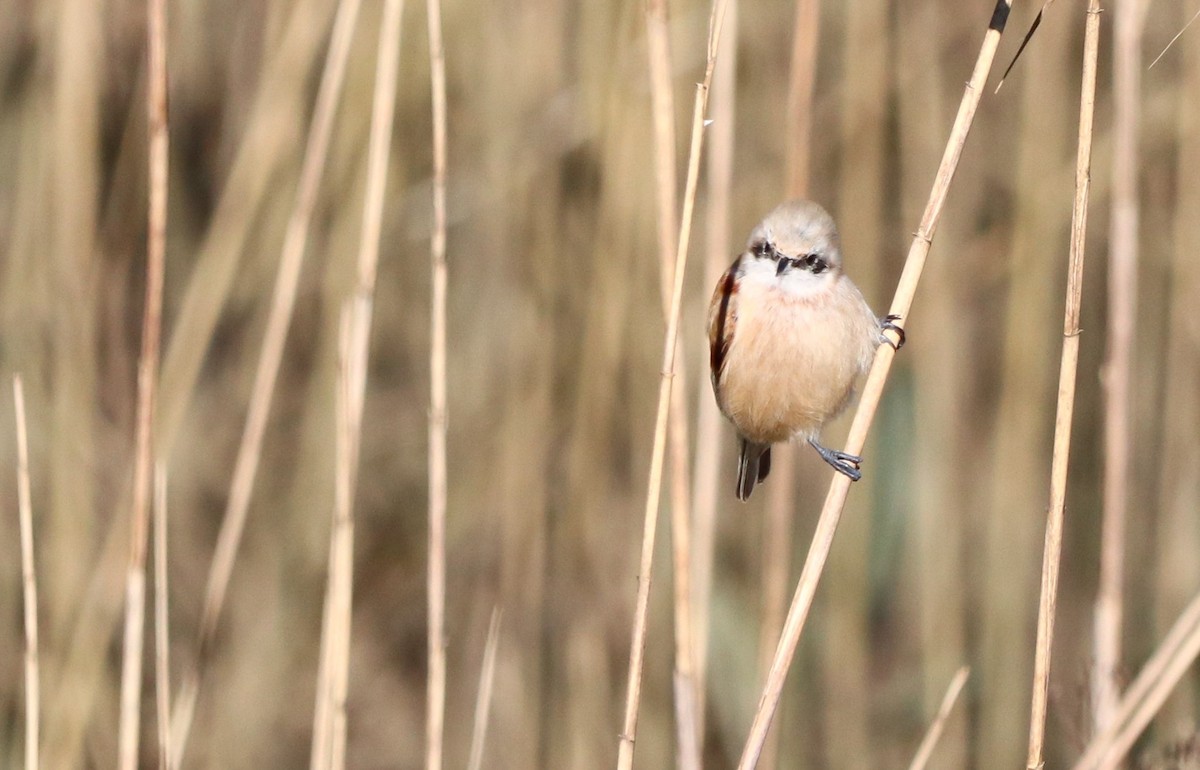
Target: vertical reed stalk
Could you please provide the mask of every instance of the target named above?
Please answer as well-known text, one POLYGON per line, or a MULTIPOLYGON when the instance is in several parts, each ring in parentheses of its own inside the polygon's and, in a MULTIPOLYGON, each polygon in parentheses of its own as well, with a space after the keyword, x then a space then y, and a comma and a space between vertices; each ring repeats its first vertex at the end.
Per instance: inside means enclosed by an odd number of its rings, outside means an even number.
POLYGON ((441 770, 442 764, 446 689, 445 610, 446 576, 447 456, 446 307, 447 277, 446 250, 447 125, 445 60, 440 0, 427 0, 433 135, 433 226, 431 242, 432 297, 431 302, 430 399, 428 434, 429 531, 428 536, 428 632, 427 637, 428 677, 425 770, 441 770))
MULTIPOLYGON (((692 592, 696 693, 696 728, 702 750, 705 731, 706 687, 716 522, 722 463, 722 417, 712 395, 707 356, 697 366, 698 413, 693 481, 693 551, 692 592)), ((730 208, 736 111, 737 0, 730 0, 712 86, 710 140, 707 146, 707 179, 706 252, 703 287, 715 286, 730 260, 730 208)))
POLYGON ((122 770, 135 770, 139 752, 142 655, 144 635, 146 557, 154 448, 153 425, 159 372, 165 243, 167 214, 168 144, 166 35, 165 0, 147 0, 147 32, 148 66, 147 109, 149 139, 149 184, 147 276, 138 377, 136 440, 130 552, 126 583, 126 607, 121 684, 118 767, 122 770))
MULTIPOLYGON (((825 501, 764 690, 759 702, 739 764, 739 770, 748 770, 757 766, 771 721, 780 699, 785 679, 801 635, 851 484, 846 476, 835 474, 825 501)), ((971 77, 968 82, 920 224, 912 242, 890 311, 902 319, 907 318, 932 240, 937 228, 953 176, 956 169, 1011 6, 1010 0, 997 1, 971 77)), ((878 348, 847 438, 846 451, 852 454, 861 452, 876 411, 895 352, 892 346, 884 344, 878 348)))
POLYGON ((668 417, 674 377, 679 321, 692 218, 697 188, 707 100, 717 56, 721 30, 728 0, 714 0, 710 17, 705 74, 702 82, 697 85, 693 115, 690 153, 673 279, 673 286, 664 347, 653 445, 645 510, 638 586, 630 654, 626 703, 618 749, 618 770, 630 770, 633 760, 641 687, 649 597, 668 417))
POLYGON ((403 0, 388 0, 384 5, 379 37, 367 160, 367 175, 356 282, 353 294, 344 303, 341 319, 338 388, 338 442, 329 583, 322 643, 322 659, 311 766, 336 770, 345 764, 347 720, 346 707, 351 632, 355 477, 358 465, 375 287, 397 86, 403 0))
MULTIPOLYGON (((692 560, 687 427, 686 366, 680 349, 673 395, 670 403, 669 430, 671 465, 671 518, 675 649, 674 696, 676 735, 681 770, 693 770, 700 766, 697 707, 690 585, 692 560)), ((660 286, 664 317, 670 312, 670 294, 676 247, 677 174, 675 168, 676 145, 668 9, 667 0, 646 0, 645 11, 647 30, 648 65, 652 102, 658 241, 661 279, 660 286)))
MULTIPOLYGON (((765 683, 784 620, 787 589, 793 559, 793 523, 795 512, 795 484, 797 453, 795 444, 787 443, 773 448, 775 477, 767 495, 767 511, 763 528, 761 613, 757 656, 759 683, 765 683)), ((811 119, 814 103, 815 77, 819 42, 820 0, 797 0, 794 13, 790 70, 786 100, 787 140, 785 150, 786 176, 786 194, 788 198, 802 198, 808 196, 811 146, 811 119)), ((779 731, 770 732, 760 761, 763 767, 769 769, 778 766, 779 731)))
POLYGON ((154 481, 153 525, 154 536, 155 654, 155 679, 157 724, 159 744, 159 770, 168 770, 171 753, 169 627, 169 596, 167 562, 167 480, 165 468, 161 461, 156 463, 154 481))
POLYGON ((1139 210, 1137 185, 1142 23, 1146 3, 1141 0, 1122 0, 1117 4, 1114 22, 1114 140, 1108 275, 1107 352, 1104 368, 1105 403, 1103 508, 1099 589, 1095 606, 1095 663, 1092 686, 1093 729, 1100 730, 1107 724, 1118 701, 1122 646, 1124 563, 1132 436, 1130 421, 1132 364, 1136 314, 1139 210))
POLYGON ((1051 475, 1050 503, 1047 520, 1035 657, 1028 757, 1028 770, 1039 770, 1043 765, 1043 747, 1061 551, 1071 432, 1080 341, 1079 326, 1090 180, 1090 166, 1099 37, 1100 9, 1099 0, 1089 0, 1086 25, 1076 169, 1076 184, 1072 220, 1063 343, 1051 475))
POLYGON ((28 438, 23 383, 20 374, 14 376, 13 385, 18 457, 17 475, 25 641, 24 662, 25 694, 25 770, 38 770, 40 766, 40 693, 37 586, 34 559, 31 490, 29 467, 28 438))
POLYGON ((186 669, 173 713, 171 768, 180 767, 187 742, 203 672, 201 668, 207 664, 244 529, 262 450, 262 445, 294 307, 313 212, 329 146, 337 103, 341 93, 350 46, 361 0, 340 0, 322 73, 308 135, 296 199, 287 224, 273 294, 228 497, 207 581, 194 663, 186 669))

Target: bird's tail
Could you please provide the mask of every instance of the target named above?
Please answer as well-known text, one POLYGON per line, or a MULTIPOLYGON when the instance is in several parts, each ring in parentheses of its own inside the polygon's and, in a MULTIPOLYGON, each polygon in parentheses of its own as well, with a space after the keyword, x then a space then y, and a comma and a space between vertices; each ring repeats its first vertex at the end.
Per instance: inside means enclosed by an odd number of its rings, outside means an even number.
POLYGON ((770 445, 758 444, 741 437, 736 493, 738 499, 744 502, 748 500, 756 484, 761 483, 769 475, 771 461, 770 450, 770 445))

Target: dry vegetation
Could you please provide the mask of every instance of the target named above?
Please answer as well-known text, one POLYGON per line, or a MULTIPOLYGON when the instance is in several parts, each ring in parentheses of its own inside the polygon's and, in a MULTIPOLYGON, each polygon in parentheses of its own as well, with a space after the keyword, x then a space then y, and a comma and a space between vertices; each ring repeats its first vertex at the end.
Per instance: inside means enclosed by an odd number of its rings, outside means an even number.
MULTIPOLYGON (((403 2, 395 106, 390 153, 369 149, 384 4, 332 0, 167 2, 170 143, 161 363, 152 446, 168 478, 170 663, 174 741, 186 767, 303 768, 313 754, 314 715, 349 768, 418 768, 426 762, 427 620, 430 424, 435 155, 426 3, 403 2), (370 322, 351 321, 350 337, 370 333, 364 396, 359 341, 343 342, 343 307, 373 284, 370 322), (382 193, 377 270, 364 265, 364 207, 382 193), (330 581, 331 523, 353 531, 337 541, 344 573, 330 581), (322 652, 323 613, 351 632, 322 652), (215 549, 232 578, 209 575, 215 549)), ((447 3, 443 6, 447 98, 445 668, 444 767, 607 768, 617 761, 663 345, 664 309, 682 206, 694 87, 704 74, 709 2, 643 2, 447 3)), ((928 768, 1019 768, 1025 764, 1072 210, 1085 14, 1081 0, 1058 0, 1000 93, 985 90, 867 447, 864 482, 853 488, 783 694, 767 768, 908 767, 961 665, 972 672, 929 755, 928 768)), ((842 224, 848 270, 882 314, 897 282, 993 2, 825 2, 731 2, 713 86, 680 319, 680 365, 649 603, 634 767, 674 766, 678 692, 695 694, 705 767, 733 767, 743 750, 775 632, 806 553, 831 472, 806 451, 747 506, 732 497, 732 436, 714 446, 703 320, 715 267, 731 259, 751 225, 791 189, 825 202, 842 224), (680 612, 671 582, 690 559, 694 607, 680 612), (687 550, 671 547, 681 505, 698 524, 687 550), (708 619, 676 635, 676 617, 708 619)), ((148 141, 145 2, 0 2, 0 383, 23 376, 31 495, 19 495, 17 417, 10 405, 0 416, 0 767, 22 766, 27 735, 39 735, 42 768, 113 767, 118 755, 125 585, 135 497, 148 506, 149 464, 134 485, 139 355, 147 280, 148 141), (31 511, 38 650, 27 652, 20 500, 31 511), (27 661, 32 665, 41 724, 26 724, 27 661)), ((1046 767, 1072 767, 1096 730, 1156 769, 1194 766, 1200 682, 1188 671, 1200 638, 1200 362, 1200 29, 1188 30, 1152 70, 1145 67, 1192 14, 1175 3, 1153 3, 1117 23, 1145 29, 1130 39, 1102 15, 1077 381, 1046 731, 1046 767), (1115 50, 1133 58, 1134 77, 1114 66, 1115 50), (1113 393, 1128 412, 1105 411, 1113 393)), ((141 767, 158 763, 153 625, 146 614, 139 721, 141 767)), ((1037 8, 1018 5, 996 61, 1006 64, 1037 8)))

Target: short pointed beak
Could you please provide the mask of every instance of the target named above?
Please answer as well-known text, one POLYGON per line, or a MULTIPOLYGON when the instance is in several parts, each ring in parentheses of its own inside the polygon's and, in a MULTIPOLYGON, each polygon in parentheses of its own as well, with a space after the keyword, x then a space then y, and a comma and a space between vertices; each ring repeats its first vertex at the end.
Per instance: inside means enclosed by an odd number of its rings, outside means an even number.
POLYGON ((791 259, 780 255, 777 265, 777 277, 781 276, 786 271, 790 265, 791 259))

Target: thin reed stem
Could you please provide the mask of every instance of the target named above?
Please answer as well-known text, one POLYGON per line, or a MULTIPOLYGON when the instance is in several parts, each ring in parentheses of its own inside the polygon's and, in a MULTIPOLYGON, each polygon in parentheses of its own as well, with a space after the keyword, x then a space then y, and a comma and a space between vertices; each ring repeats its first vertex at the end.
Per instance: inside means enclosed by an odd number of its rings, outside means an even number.
POLYGON ((960 693, 968 678, 970 670, 969 666, 962 666, 952 679, 942 700, 938 710, 926 733, 908 770, 924 770, 943 731, 946 723, 960 693))
POLYGON ((1101 731, 1110 719, 1119 696, 1118 673, 1121 667, 1122 643, 1124 562, 1132 435, 1130 422, 1132 358, 1136 313, 1138 245, 1138 119, 1140 107, 1141 38, 1142 20, 1146 3, 1141 0, 1123 0, 1117 4, 1114 22, 1114 139, 1108 274, 1107 351, 1105 365, 1104 470, 1099 590, 1095 601, 1094 661, 1092 689, 1093 728, 1101 731))
POLYGON ((1043 749, 1060 564, 1071 433, 1080 342, 1080 314, 1090 181, 1090 167, 1099 38, 1100 11, 1099 0, 1089 0, 1085 36, 1076 172, 1075 196, 1073 205, 1064 329, 1051 473, 1050 503, 1047 518, 1035 657, 1027 767, 1031 770, 1043 768, 1043 749))
POLYGON ((1196 595, 1188 605, 1146 663, 1137 677, 1121 698, 1105 728, 1096 733, 1072 770, 1093 770, 1116 767, 1200 653, 1200 595, 1196 595))
POLYGON ((493 610, 489 626, 479 680, 468 766, 468 770, 482 770, 484 750, 492 700, 493 688, 502 617, 503 613, 497 606, 493 610))
POLYGON ((13 386, 18 458, 17 476, 25 640, 24 663, 25 691, 25 770, 38 770, 40 766, 40 692, 37 585, 34 559, 31 490, 29 466, 28 437, 23 383, 20 374, 13 377, 13 386))
POLYGON ((261 454, 264 436, 293 311, 313 211, 327 155, 337 105, 341 92, 352 38, 361 0, 340 0, 309 130, 295 203, 288 220, 273 295, 228 498, 208 576, 194 662, 185 672, 174 710, 173 743, 170 768, 181 766, 204 668, 208 661, 246 521, 261 454))
MULTIPOLYGON (((704 356, 698 364, 698 411, 693 479, 692 588, 693 656, 695 665, 696 710, 696 729, 702 756, 705 723, 707 668, 717 505, 722 454, 721 448, 723 418, 711 393, 708 358, 704 356)), ((737 0, 730 0, 712 86, 710 139, 707 146, 707 177, 706 252, 703 286, 714 286, 729 263, 730 207, 733 172, 736 93, 737 0)))
POLYGON ((156 463, 154 481, 153 527, 154 535, 155 653, 155 679, 157 724, 159 744, 159 766, 161 770, 168 768, 171 754, 169 626, 169 595, 167 561, 167 476, 165 468, 161 461, 156 463))
POLYGON ((428 434, 429 531, 428 536, 428 686, 426 720, 426 770, 440 770, 443 763, 444 717, 446 693, 446 648, 445 634, 447 475, 446 293, 447 289, 446 240, 447 127, 445 59, 440 0, 427 0, 433 134, 433 225, 431 247, 432 298, 431 302, 430 403, 428 434))
POLYGON ((167 103, 166 19, 165 0, 147 0, 148 87, 147 92, 149 192, 146 290, 137 383, 136 439, 130 549, 126 583, 126 598, 118 744, 120 770, 134 770, 139 761, 141 681, 145 606, 145 571, 154 448, 153 428, 159 371, 167 211, 169 146, 167 103))
POLYGON ((358 466, 375 287, 397 85, 403 0, 386 0, 380 27, 367 162, 367 176, 355 290, 343 306, 340 328, 337 451, 329 588, 326 599, 326 620, 322 642, 322 659, 316 716, 325 720, 314 724, 312 768, 344 768, 347 726, 346 701, 347 697, 352 613, 354 506, 355 480, 358 466))
MULTIPOLYGON (((848 476, 834 474, 784 627, 783 633, 739 763, 739 770, 748 770, 757 766, 771 721, 780 699, 785 679, 795 653, 851 484, 848 476)), ((998 0, 971 77, 968 82, 919 227, 916 232, 889 312, 903 319, 907 318, 962 150, 968 134, 1011 7, 1011 0, 998 0)), ((845 452, 860 454, 874 418, 895 353, 892 345, 882 344, 878 348, 847 438, 845 452)))
MULTIPOLYGON (((769 672, 776 643, 783 626, 793 554, 793 530, 797 452, 794 444, 786 443, 773 448, 775 477, 767 495, 767 510, 763 528, 761 580, 762 588, 757 661, 758 683, 764 684, 769 672)), ((797 0, 794 14, 790 69, 787 93, 787 141, 785 152, 787 198, 808 197, 810 184, 811 128, 817 59, 819 46, 820 0, 797 0)), ((760 763, 768 769, 778 766, 780 732, 768 732, 760 763)))
MULTIPOLYGON (((670 406, 669 431, 671 474, 671 529, 673 562, 674 656, 674 699, 676 736, 680 770, 694 770, 700 767, 700 755, 691 602, 692 545, 689 482, 685 363, 682 350, 677 350, 677 374, 670 406)), ((654 161, 656 188, 658 247, 660 258, 660 287, 664 317, 668 314, 676 248, 677 175, 675 166, 676 146, 668 9, 667 0, 647 0, 645 5, 648 45, 648 62, 654 130, 654 161)))
POLYGON ((630 654, 626 703, 618 750, 618 770, 629 770, 632 766, 640 698, 649 597, 668 418, 674 377, 679 321, 685 272, 699 172, 707 98, 713 75, 727 0, 715 0, 710 17, 706 67, 703 81, 697 85, 693 115, 691 145, 673 279, 673 286, 664 347, 654 438, 645 510, 637 596, 630 654))

